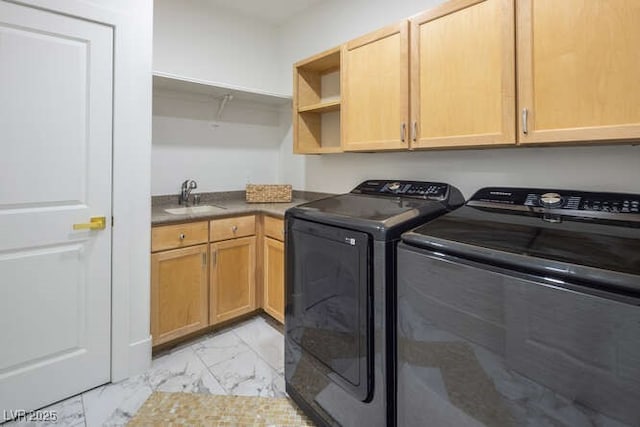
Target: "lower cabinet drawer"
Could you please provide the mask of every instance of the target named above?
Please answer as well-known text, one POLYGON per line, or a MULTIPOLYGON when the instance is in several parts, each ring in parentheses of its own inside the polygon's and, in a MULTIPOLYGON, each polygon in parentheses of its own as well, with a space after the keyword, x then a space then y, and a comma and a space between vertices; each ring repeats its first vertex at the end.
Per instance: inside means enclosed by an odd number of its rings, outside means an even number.
POLYGON ((249 216, 244 216, 212 220, 210 223, 210 241, 214 242, 219 241, 242 237, 251 236, 255 234, 255 218, 254 214, 249 216))
POLYGON ((264 216, 264 232, 266 236, 280 241, 284 241, 284 220, 279 218, 269 217, 271 216, 264 216))
POLYGON ((172 225, 153 227, 151 243, 152 252, 156 252, 164 250, 185 247, 208 242, 208 221, 196 222, 172 225))

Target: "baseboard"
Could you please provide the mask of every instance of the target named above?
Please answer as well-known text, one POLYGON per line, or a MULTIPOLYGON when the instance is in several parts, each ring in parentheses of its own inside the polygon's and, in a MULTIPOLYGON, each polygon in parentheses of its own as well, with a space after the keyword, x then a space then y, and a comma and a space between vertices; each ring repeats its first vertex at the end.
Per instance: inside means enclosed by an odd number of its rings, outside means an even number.
POLYGON ((146 339, 129 344, 129 377, 142 373, 151 367, 152 348, 152 339, 150 335, 146 339))

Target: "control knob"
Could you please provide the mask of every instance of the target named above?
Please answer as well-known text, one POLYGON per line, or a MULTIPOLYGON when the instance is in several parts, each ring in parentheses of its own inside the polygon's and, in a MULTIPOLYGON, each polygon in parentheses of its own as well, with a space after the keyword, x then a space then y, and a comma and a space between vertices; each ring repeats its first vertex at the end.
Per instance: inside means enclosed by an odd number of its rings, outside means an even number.
POLYGON ((554 208, 562 206, 562 196, 557 193, 545 193, 540 196, 539 200, 541 205, 546 208, 554 208))
POLYGON ((399 189, 401 185, 399 182, 395 182, 388 184, 387 188, 392 191, 395 191, 399 189))

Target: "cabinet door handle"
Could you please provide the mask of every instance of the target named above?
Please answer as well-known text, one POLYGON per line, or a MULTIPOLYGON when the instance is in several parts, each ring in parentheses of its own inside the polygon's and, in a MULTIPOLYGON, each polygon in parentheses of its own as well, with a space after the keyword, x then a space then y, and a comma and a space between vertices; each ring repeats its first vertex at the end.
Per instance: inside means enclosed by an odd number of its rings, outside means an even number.
POLYGON ((206 267, 207 263, 207 256, 206 252, 202 254, 202 266, 205 267, 206 267))
POLYGON ((180 241, 181 240, 184 240, 186 237, 187 236, 183 233, 182 232, 179 236, 180 241))
POLYGON ((417 141, 417 121, 413 121, 412 128, 412 141, 415 142, 417 141))
POLYGON ((211 254, 211 260, 212 266, 216 264, 217 260, 217 253, 216 251, 212 251, 211 254))
POLYGON ((401 125, 401 142, 405 142, 406 136, 406 123, 403 122, 401 125))
POLYGON ((523 108, 522 113, 522 128, 523 134, 527 135, 528 133, 528 110, 527 108, 523 108))

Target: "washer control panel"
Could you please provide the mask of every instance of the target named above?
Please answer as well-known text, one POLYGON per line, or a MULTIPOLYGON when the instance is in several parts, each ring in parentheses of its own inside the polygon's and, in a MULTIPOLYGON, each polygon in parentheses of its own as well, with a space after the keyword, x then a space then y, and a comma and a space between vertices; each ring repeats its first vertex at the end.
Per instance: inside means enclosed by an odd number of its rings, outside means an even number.
POLYGON ((448 184, 416 181, 386 180, 369 180, 362 183, 350 192, 350 193, 376 195, 382 195, 402 197, 407 197, 421 199, 445 199, 448 194, 449 188, 448 184))
POLYGON ((545 193, 540 195, 536 193, 528 193, 525 205, 527 206, 582 211, 593 211, 617 213, 640 213, 640 197, 636 196, 628 196, 613 194, 566 193, 562 194, 556 193, 545 193))
POLYGON ((617 193, 604 193, 563 190, 552 190, 517 188, 484 188, 476 193, 469 201, 469 205, 476 205, 480 203, 497 205, 496 207, 509 205, 514 207, 521 206, 530 208, 534 210, 545 209, 591 212, 636 214, 640 214, 640 195, 617 193))
POLYGON ((627 198, 615 199, 586 198, 581 201, 581 210, 621 213, 640 213, 640 199, 627 198))

